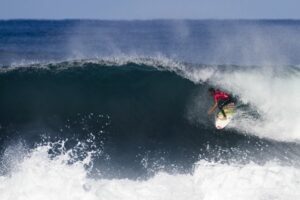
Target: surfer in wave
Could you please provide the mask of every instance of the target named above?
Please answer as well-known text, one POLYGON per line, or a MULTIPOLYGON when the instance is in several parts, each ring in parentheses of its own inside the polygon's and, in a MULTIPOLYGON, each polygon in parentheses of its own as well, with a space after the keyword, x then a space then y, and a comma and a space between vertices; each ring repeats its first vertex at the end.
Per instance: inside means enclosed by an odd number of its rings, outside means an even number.
POLYGON ((218 107, 222 113, 225 119, 227 118, 226 114, 223 109, 223 107, 231 103, 233 103, 235 102, 231 95, 228 93, 222 91, 218 89, 212 88, 212 87, 208 89, 209 92, 214 99, 214 105, 208 110, 208 114, 212 114, 216 109, 218 107))

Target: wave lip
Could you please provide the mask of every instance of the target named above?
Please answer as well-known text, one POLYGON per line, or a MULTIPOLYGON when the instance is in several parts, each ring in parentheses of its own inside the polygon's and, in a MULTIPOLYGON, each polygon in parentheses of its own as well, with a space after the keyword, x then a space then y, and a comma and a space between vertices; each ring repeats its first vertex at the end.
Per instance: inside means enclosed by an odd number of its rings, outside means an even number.
POLYGON ((121 56, 105 57, 94 58, 86 59, 71 59, 56 61, 47 61, 43 62, 38 60, 32 61, 23 61, 17 62, 7 65, 0 67, 0 72, 6 72, 8 71, 27 68, 32 69, 55 69, 62 70, 72 68, 88 66, 90 64, 94 64, 100 67, 117 67, 126 66, 130 64, 145 66, 152 67, 159 69, 167 69, 172 70, 181 69, 185 65, 182 63, 174 60, 160 55, 153 57, 131 56, 123 55, 119 55, 121 56))

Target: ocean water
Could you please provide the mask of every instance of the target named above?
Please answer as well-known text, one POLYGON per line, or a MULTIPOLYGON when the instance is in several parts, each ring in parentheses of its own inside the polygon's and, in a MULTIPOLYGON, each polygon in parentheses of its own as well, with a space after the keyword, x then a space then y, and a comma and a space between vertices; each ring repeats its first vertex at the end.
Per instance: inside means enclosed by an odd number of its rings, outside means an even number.
POLYGON ((154 199, 202 199, 206 200, 225 199, 300 199, 300 87, 300 21, 294 20, 165 20, 131 21, 69 20, 56 21, 44 20, 9 20, 0 22, 0 199, 46 199, 69 200, 80 199, 154 199), (238 100, 236 116, 225 130, 215 130, 213 116, 208 116, 207 111, 213 101, 206 91, 211 86, 220 88, 233 94, 238 100))

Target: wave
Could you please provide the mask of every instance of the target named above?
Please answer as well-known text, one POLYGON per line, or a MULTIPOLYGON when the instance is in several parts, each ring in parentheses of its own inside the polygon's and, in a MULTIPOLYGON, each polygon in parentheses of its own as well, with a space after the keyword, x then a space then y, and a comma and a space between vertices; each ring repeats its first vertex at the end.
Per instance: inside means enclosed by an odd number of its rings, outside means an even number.
POLYGON ((237 66, 218 66, 183 63, 163 58, 115 58, 111 59, 75 60, 60 62, 23 64, 1 68, 0 77, 0 155, 0 199, 19 198, 30 199, 34 198, 53 199, 173 199, 236 199, 295 199, 299 198, 300 159, 296 120, 299 116, 297 104, 292 101, 298 98, 297 87, 299 71, 296 66, 281 67, 237 66), (215 86, 231 92, 238 97, 239 101, 237 117, 227 129, 218 132, 214 127, 213 120, 205 114, 212 101, 206 94, 209 86, 215 86), (268 118, 276 113, 278 121, 268 118), (277 98, 266 99, 271 94, 277 98), (278 94, 290 95, 285 97, 278 94))
MULTIPOLYGON (((102 85, 101 81, 108 81, 107 85, 114 85, 110 89, 117 93, 127 89, 127 99, 131 95, 141 98, 144 93, 144 104, 147 98, 151 99, 148 92, 157 91, 156 96, 158 103, 158 98, 167 101, 166 92, 174 90, 177 86, 181 87, 180 91, 172 93, 176 95, 168 100, 178 97, 178 101, 174 102, 174 106, 185 108, 185 117, 194 122, 208 123, 204 114, 209 106, 209 98, 205 92, 206 88, 212 85, 228 91, 239 97, 239 101, 242 106, 230 127, 244 134, 252 134, 262 138, 267 138, 282 141, 298 141, 300 137, 300 128, 297 122, 300 120, 300 108, 298 103, 300 99, 298 88, 300 77, 300 72, 298 66, 243 66, 221 65, 207 65, 182 63, 159 56, 154 58, 128 57, 122 57, 82 60, 73 60, 62 62, 19 64, 1 68, 1 79, 5 80, 10 76, 20 76, 22 80, 30 76, 38 78, 35 82, 26 81, 30 86, 29 91, 41 83, 46 87, 51 85, 51 81, 55 82, 60 81, 62 85, 56 84, 56 89, 49 92, 48 96, 58 96, 57 91, 64 92, 63 90, 74 91, 81 85, 77 83, 82 80, 82 87, 91 88, 86 90, 93 90, 93 94, 88 94, 91 98, 102 99, 101 92, 109 90, 102 85), (38 76, 51 76, 47 83, 38 76), (243 105, 248 105, 249 109, 243 109, 243 105), (132 92, 132 87, 137 87, 141 86, 132 92), (95 83, 87 86, 90 81, 95 83), (66 77, 69 82, 64 83, 66 77), (100 92, 98 96, 96 90, 100 92)), ((77 91, 71 99, 64 99, 65 103, 72 99, 85 98, 82 92, 77 91)), ((117 97, 107 93, 103 95, 108 99, 117 97)), ((17 87, 17 83, 13 81, 6 84, 17 87)), ((27 100, 35 103, 40 97, 36 95, 36 99, 27 100)), ((10 88, 9 92, 14 93, 15 88, 10 88)), ((57 106, 61 100, 56 98, 57 106)), ((42 95, 40 91, 37 95, 42 95)), ((160 106, 159 110, 164 109, 160 106)))
POLYGON ((71 149, 77 142, 89 140, 95 143, 88 145, 87 152, 99 148, 104 153, 94 158, 95 171, 101 169, 101 178, 130 178, 153 177, 162 169, 166 172, 190 173, 196 161, 203 160, 212 163, 247 165, 255 164, 264 165, 275 160, 279 164, 297 166, 299 161, 299 128, 297 123, 299 112, 297 85, 299 73, 297 66, 289 66, 285 68, 273 66, 262 67, 256 66, 216 66, 177 62, 167 58, 109 58, 109 59, 75 60, 59 62, 27 64, 2 68, 0 74, 0 132, 0 152, 3 158, 7 149, 18 141, 24 141, 31 150, 46 137, 53 142, 60 140, 67 140, 66 149, 71 149), (234 94, 239 100, 237 117, 226 129, 219 131, 214 128, 214 118, 206 115, 207 110, 212 102, 206 91, 209 86, 217 86, 234 94), (275 98, 269 98, 271 94, 275 98))

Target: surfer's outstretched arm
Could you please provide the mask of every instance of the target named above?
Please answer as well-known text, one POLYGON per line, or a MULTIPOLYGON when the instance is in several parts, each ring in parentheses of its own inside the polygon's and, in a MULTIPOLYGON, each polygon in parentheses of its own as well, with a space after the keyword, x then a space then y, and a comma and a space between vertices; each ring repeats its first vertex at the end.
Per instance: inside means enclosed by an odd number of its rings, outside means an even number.
POLYGON ((218 107, 218 103, 215 101, 213 106, 208 110, 208 114, 212 114, 216 109, 218 107))

